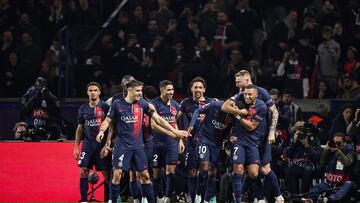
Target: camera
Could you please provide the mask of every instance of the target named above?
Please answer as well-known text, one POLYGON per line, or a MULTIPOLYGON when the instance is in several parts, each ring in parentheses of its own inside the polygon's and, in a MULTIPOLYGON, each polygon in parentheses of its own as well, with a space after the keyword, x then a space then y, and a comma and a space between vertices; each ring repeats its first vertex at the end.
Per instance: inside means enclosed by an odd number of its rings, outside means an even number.
POLYGON ((328 143, 328 146, 331 148, 337 148, 337 146, 334 140, 331 139, 328 143))
POLYGON ((313 146, 316 145, 317 145, 319 137, 323 132, 323 130, 315 126, 310 122, 305 122, 303 126, 304 126, 303 128, 299 130, 298 136, 298 140, 303 140, 306 138, 308 139, 309 145, 313 146))
POLYGON ((41 127, 37 127, 33 125, 29 125, 27 129, 24 131, 18 132, 20 133, 23 140, 27 141, 31 141, 48 140, 50 136, 50 132, 41 127))

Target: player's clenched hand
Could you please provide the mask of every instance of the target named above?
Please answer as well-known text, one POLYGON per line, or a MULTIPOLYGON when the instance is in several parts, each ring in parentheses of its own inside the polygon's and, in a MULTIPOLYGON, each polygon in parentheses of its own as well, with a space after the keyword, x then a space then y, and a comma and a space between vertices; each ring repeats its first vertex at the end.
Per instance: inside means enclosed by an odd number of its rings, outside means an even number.
POLYGON ((182 130, 178 130, 176 134, 177 138, 182 139, 188 137, 189 135, 188 131, 182 130))
POLYGON ((77 160, 79 159, 78 147, 75 147, 74 150, 73 154, 76 161, 77 160))
POLYGON ((104 131, 99 131, 99 132, 96 137, 96 141, 99 143, 101 143, 104 136, 104 131))
POLYGON ((101 150, 100 153, 100 157, 103 158, 108 156, 109 151, 106 147, 105 145, 101 150))
POLYGON ((248 114, 248 110, 246 109, 241 109, 240 112, 240 116, 244 116, 248 114))
POLYGON ((193 129, 193 127, 189 127, 187 131, 189 136, 191 136, 191 133, 193 129))
POLYGON ((231 136, 230 138, 230 142, 234 144, 235 143, 237 142, 237 137, 235 136, 231 136))
POLYGON ((270 130, 270 131, 268 135, 268 140, 269 144, 271 144, 275 142, 275 132, 270 130))

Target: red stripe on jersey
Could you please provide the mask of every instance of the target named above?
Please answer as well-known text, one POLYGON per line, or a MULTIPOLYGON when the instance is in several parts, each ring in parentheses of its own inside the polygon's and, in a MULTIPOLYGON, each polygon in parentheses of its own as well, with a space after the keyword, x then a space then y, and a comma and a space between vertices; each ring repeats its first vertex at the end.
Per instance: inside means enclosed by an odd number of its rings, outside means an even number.
POLYGON ((173 106, 170 106, 170 110, 171 116, 173 122, 170 123, 172 127, 175 127, 176 122, 175 121, 177 113, 177 109, 173 106))
POLYGON ((101 124, 104 119, 105 119, 105 115, 102 109, 103 108, 101 108, 97 106, 95 108, 95 115, 96 121, 98 124, 98 130, 100 130, 101 124))
POLYGON ((133 131, 136 141, 141 133, 142 125, 142 109, 140 105, 136 103, 132 105, 132 112, 135 119, 134 120, 134 127, 133 131))

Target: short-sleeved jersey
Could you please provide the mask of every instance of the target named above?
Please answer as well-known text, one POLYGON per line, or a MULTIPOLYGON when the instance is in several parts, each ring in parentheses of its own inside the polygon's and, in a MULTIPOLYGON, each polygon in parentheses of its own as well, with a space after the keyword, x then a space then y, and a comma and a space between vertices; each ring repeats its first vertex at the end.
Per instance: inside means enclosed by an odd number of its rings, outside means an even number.
POLYGON ((103 101, 101 101, 95 106, 97 107, 91 107, 90 108, 89 103, 84 104, 79 108, 77 117, 78 123, 79 124, 83 124, 84 126, 84 144, 91 146, 97 147, 101 145, 96 141, 96 137, 99 132, 100 126, 106 115, 109 109, 108 105, 103 101))
POLYGON ((236 136, 239 144, 242 145, 246 146, 259 145, 261 140, 267 131, 267 128, 266 121, 265 117, 267 113, 267 107, 264 102, 256 98, 256 102, 254 106, 252 106, 246 105, 246 109, 248 110, 248 115, 244 118, 247 120, 253 121, 254 120, 259 123, 258 127, 254 130, 250 132, 238 119, 234 119, 234 123, 232 133, 232 135, 236 136))
MULTIPOLYGON (((180 104, 180 111, 184 114, 185 118, 189 123, 195 110, 214 100, 214 99, 207 97, 206 96, 204 101, 196 101, 191 97, 187 97, 189 98, 185 98, 180 104)), ((198 118, 198 122, 195 124, 193 132, 193 135, 195 135, 198 126, 202 121, 204 119, 204 115, 200 114, 198 118)), ((194 143, 194 138, 195 136, 191 136, 189 140, 194 143)), ((183 129, 185 129, 184 127, 183 129)))
MULTIPOLYGON (((258 99, 264 102, 269 109, 273 104, 274 104, 271 96, 269 92, 265 89, 261 87, 257 86, 256 85, 258 94, 257 99, 258 99)), ((236 101, 244 101, 243 94, 244 93, 239 93, 230 98, 236 101)), ((270 125, 270 117, 268 113, 267 114, 265 117, 267 126, 268 128, 270 125)))
POLYGON ((143 138, 143 124, 144 114, 151 116, 153 112, 149 108, 149 103, 142 99, 138 100, 133 103, 127 103, 124 98, 122 98, 115 101, 112 105, 107 115, 107 117, 116 122, 116 135, 115 146, 123 147, 127 149, 138 149, 144 147, 143 138))
POLYGON ((194 113, 192 121, 190 125, 191 127, 197 118, 194 117, 200 114, 205 114, 204 120, 199 127, 197 134, 200 142, 204 142, 211 146, 221 146, 223 140, 225 135, 224 131, 228 126, 232 120, 232 117, 228 114, 220 110, 224 102, 222 101, 214 101, 207 104, 201 108, 197 109, 194 113))
MULTIPOLYGON (((174 99, 170 100, 170 105, 164 103, 160 97, 158 97, 150 101, 155 106, 157 113, 169 123, 172 127, 176 127, 176 118, 180 108, 180 105, 174 99)), ((154 146, 161 146, 173 144, 177 144, 177 141, 167 135, 154 131, 152 133, 154 146)))

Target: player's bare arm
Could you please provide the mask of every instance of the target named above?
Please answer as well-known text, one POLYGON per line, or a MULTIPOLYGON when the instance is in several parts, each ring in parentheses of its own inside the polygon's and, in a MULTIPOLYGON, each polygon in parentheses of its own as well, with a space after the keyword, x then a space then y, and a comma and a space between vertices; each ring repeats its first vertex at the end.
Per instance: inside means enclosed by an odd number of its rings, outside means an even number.
POLYGON ((251 120, 247 120, 243 118, 241 118, 239 119, 242 124, 242 126, 243 124, 248 131, 254 131, 258 126, 259 124, 260 123, 254 120, 250 121, 251 120))
POLYGON ((158 132, 166 135, 172 138, 176 139, 177 137, 174 133, 164 128, 159 125, 152 119, 151 120, 151 126, 152 130, 154 130, 158 132))
POLYGON ((246 113, 248 113, 246 109, 240 109, 236 107, 235 102, 231 99, 227 99, 224 103, 221 108, 221 111, 231 114, 235 115, 236 116, 238 115, 243 116, 248 114, 246 113))
POLYGON ((159 125, 167 130, 171 131, 173 133, 179 138, 181 139, 188 136, 188 135, 187 131, 182 130, 178 130, 174 128, 164 119, 155 112, 153 113, 152 119, 159 125))
POLYGON ((114 126, 113 122, 111 122, 108 128, 108 131, 106 143, 102 149, 101 148, 100 154, 102 158, 107 156, 109 151, 111 150, 112 138, 114 134, 114 126))
POLYGON ((101 143, 102 140, 104 136, 104 133, 107 129, 111 123, 112 120, 108 117, 106 117, 106 118, 101 124, 99 132, 97 136, 96 137, 97 142, 101 143))
POLYGON ((83 133, 83 129, 84 125, 82 124, 78 124, 76 131, 75 143, 73 155, 74 155, 75 160, 78 160, 79 151, 79 147, 83 133))
POLYGON ((274 103, 269 109, 272 115, 271 117, 272 119, 271 118, 271 123, 269 131, 268 140, 270 144, 274 143, 275 141, 275 133, 278 120, 279 114, 275 105, 274 103))

